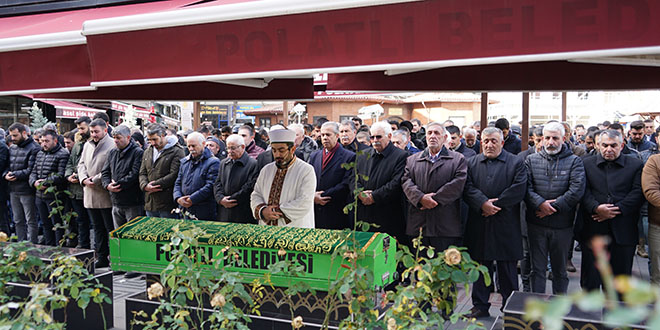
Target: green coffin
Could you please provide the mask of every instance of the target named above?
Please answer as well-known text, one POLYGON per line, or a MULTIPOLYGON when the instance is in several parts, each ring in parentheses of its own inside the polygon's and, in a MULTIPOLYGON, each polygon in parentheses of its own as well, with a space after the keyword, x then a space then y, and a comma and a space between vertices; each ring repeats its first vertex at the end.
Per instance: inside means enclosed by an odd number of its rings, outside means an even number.
MULTIPOLYGON (((268 270, 268 265, 284 258, 296 261, 303 266, 305 274, 301 279, 308 283, 314 289, 327 291, 330 283, 348 267, 349 263, 340 256, 333 257, 333 252, 342 245, 350 243, 345 242, 346 233, 338 230, 313 229, 229 223, 208 221, 186 220, 146 217, 139 217, 110 233, 110 257, 112 269, 116 271, 131 271, 143 273, 159 274, 168 264, 170 255, 160 248, 169 243, 174 226, 179 226, 180 232, 196 226, 206 233, 197 239, 209 257, 221 255, 221 250, 227 246, 237 249, 244 264, 243 267, 229 267, 244 274, 244 280, 247 284, 256 278, 261 278, 268 270), (287 251, 286 256, 277 256, 280 249, 287 251)), ((383 287, 393 281, 393 274, 396 268, 395 251, 395 240, 385 233, 357 232, 355 236, 358 247, 366 256, 358 260, 359 264, 372 270, 375 278, 373 287, 383 287)), ((275 275, 270 278, 275 286, 289 286, 293 279, 275 275)))

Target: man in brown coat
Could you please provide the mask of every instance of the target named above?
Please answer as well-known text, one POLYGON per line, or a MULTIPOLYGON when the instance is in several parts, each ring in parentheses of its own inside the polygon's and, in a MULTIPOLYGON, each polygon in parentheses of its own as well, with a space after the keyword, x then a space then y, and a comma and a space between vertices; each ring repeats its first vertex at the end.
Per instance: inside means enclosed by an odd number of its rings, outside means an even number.
POLYGON ((433 246, 439 253, 452 245, 460 246, 462 238, 462 230, 460 208, 460 201, 467 176, 467 163, 462 154, 447 149, 443 145, 446 139, 446 131, 442 124, 434 122, 428 125, 426 132, 427 149, 408 157, 402 180, 403 190, 409 202, 406 232, 408 236, 416 237, 421 227, 423 231, 423 244, 433 246))
POLYGON ((648 229, 648 236, 649 256, 651 265, 650 270, 651 274, 651 282, 656 285, 660 285, 660 155, 653 155, 648 160, 642 171, 641 183, 644 195, 648 202, 648 216, 649 220, 648 229))
POLYGON ((89 126, 91 138, 84 146, 78 166, 78 177, 80 182, 83 186, 83 202, 94 225, 94 234, 95 248, 97 256, 96 268, 103 268, 109 266, 109 254, 108 235, 110 231, 114 230, 114 226, 111 212, 112 208, 112 204, 109 192, 102 187, 102 170, 107 160, 110 150, 115 146, 112 138, 108 135, 106 122, 100 119, 96 119, 91 122, 89 126))
POLYGON ((156 217, 172 218, 176 216, 170 212, 178 206, 173 199, 174 184, 177 178, 181 162, 180 161, 185 155, 183 148, 178 143, 176 136, 167 136, 165 127, 159 124, 151 124, 147 130, 147 139, 150 145, 148 149, 144 152, 139 174, 139 181, 140 187, 145 193, 145 209, 147 216, 156 217))

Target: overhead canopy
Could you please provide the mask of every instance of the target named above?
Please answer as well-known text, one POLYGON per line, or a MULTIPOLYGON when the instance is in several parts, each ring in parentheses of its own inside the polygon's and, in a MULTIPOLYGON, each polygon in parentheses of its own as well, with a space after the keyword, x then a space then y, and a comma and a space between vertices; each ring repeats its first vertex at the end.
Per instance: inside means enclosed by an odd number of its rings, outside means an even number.
MULTIPOLYGON (((129 15, 173 9, 196 1, 190 0, 175 0, 148 3, 32 15, 0 18, 0 95, 22 94, 39 92, 92 90, 92 69, 85 38, 81 33, 84 21, 95 19, 129 15)), ((132 57, 138 55, 138 49, 116 49, 112 52, 130 53, 132 57)))
POLYGON ((56 109, 56 118, 63 118, 76 119, 82 116, 87 116, 91 118, 97 113, 101 112, 105 112, 105 110, 92 108, 72 102, 67 101, 55 100, 41 100, 41 102, 47 103, 51 105, 56 109))
POLYGON ((360 0, 338 0, 319 2, 304 0, 267 0, 226 5, 218 1, 201 8, 181 9, 176 11, 88 21, 83 32, 87 38, 95 76, 93 86, 110 86, 192 81, 216 81, 241 79, 307 76, 322 72, 334 73, 380 71, 395 74, 453 66, 459 66, 546 61, 580 60, 660 53, 660 2, 651 0, 547 0, 539 1, 517 0, 482 0, 466 1, 444 0, 419 1, 397 0, 378 1, 360 0), (153 50, 137 58, 125 53, 115 53, 112 49, 144 47, 153 50))
MULTIPOLYGON (((491 90, 570 89, 570 79, 580 72, 587 74, 573 85, 581 89, 592 89, 606 81, 621 88, 659 87, 655 78, 636 69, 623 80, 618 77, 624 70, 616 64, 652 66, 660 64, 660 1, 648 0, 427 0, 330 0, 326 1, 292 0, 236 0, 214 1, 182 8, 186 1, 170 1, 173 10, 151 8, 138 15, 126 16, 127 12, 85 19, 81 37, 67 29, 60 30, 72 39, 65 42, 52 37, 48 50, 41 44, 19 48, 0 42, 0 91, 42 89, 56 89, 58 96, 90 96, 96 99, 177 99, 194 100, 311 98, 306 88, 298 89, 297 79, 304 83, 316 73, 329 73, 329 89, 356 90, 384 90, 365 85, 366 81, 387 80, 391 86, 405 84, 405 77, 420 77, 412 90, 426 90, 417 86, 429 86, 427 90, 491 90), (427 84, 432 78, 445 81, 439 85, 427 84), (1 57, 6 53, 17 53, 7 61, 1 57), (559 73, 566 73, 568 78, 562 82, 559 73), (636 74, 641 74, 641 82, 634 82, 636 74), (342 80, 342 85, 336 88, 332 83, 342 80), (350 74, 337 79, 333 74, 350 74), (555 77, 544 81, 545 74, 555 77), (99 88, 89 92, 79 90, 99 88), (461 87, 450 87, 457 82, 461 87)), ((30 25, 40 21, 29 19, 30 25)))

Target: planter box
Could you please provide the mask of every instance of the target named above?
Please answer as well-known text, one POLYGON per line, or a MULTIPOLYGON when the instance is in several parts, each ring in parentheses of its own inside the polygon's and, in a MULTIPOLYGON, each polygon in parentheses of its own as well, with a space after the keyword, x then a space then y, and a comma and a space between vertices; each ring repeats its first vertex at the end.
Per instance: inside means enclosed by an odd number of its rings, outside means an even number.
MULTIPOLYGON (((70 300, 66 308, 54 311, 52 316, 55 321, 60 322, 66 322, 66 329, 103 329, 103 316, 105 317, 107 329, 113 328, 113 306, 104 302, 100 305, 90 302, 83 316, 83 310, 79 308, 75 301, 70 300), (102 308, 103 314, 101 312, 102 308)), ((7 282, 7 286, 11 288, 10 295, 17 300, 24 301, 29 297, 31 286, 24 283, 7 282)), ((112 300, 113 281, 112 271, 96 274, 94 277, 104 286, 109 289, 109 295, 112 300)))
MULTIPOLYGON (((540 322, 536 321, 525 321, 523 317, 525 308, 526 301, 530 299, 549 300, 553 299, 552 295, 539 294, 523 292, 513 292, 504 308, 504 330, 517 330, 521 329, 538 330, 542 329, 540 322)), ((611 328, 604 325, 603 320, 603 311, 593 312, 585 312, 574 306, 573 306, 568 314, 563 318, 564 324, 564 329, 584 329, 603 330, 611 328)), ((634 330, 648 329, 645 325, 629 325, 629 329, 634 330)))
MULTIPOLYGON (((96 259, 94 250, 62 247, 57 247, 33 244, 28 244, 28 246, 35 248, 27 251, 28 255, 38 257, 46 264, 51 264, 56 254, 60 253, 69 256, 73 256, 81 261, 90 274, 94 274, 95 270, 94 266, 96 259)), ((9 242, 0 243, 0 251, 6 246, 14 243, 9 242)))
MULTIPOLYGON (((145 311, 149 316, 157 309, 160 304, 159 300, 149 300, 146 292, 142 292, 130 296, 125 299, 125 309, 126 321, 125 328, 137 330, 144 328, 138 325, 130 325, 133 318, 133 312, 145 311)), ((278 314, 261 311, 261 316, 249 314, 251 321, 248 325, 249 329, 262 330, 266 330, 270 329, 277 330, 291 330, 291 318, 287 308, 286 314, 278 314)), ((321 329, 322 320, 317 323, 315 322, 319 320, 306 319, 303 315, 305 325, 302 329, 306 330, 321 329)), ((188 307, 192 318, 197 322, 197 313, 200 308, 194 307, 188 307)), ((203 312, 203 317, 207 318, 213 313, 212 309, 204 307, 203 312)), ((337 326, 330 326, 329 329, 337 329, 337 326)))

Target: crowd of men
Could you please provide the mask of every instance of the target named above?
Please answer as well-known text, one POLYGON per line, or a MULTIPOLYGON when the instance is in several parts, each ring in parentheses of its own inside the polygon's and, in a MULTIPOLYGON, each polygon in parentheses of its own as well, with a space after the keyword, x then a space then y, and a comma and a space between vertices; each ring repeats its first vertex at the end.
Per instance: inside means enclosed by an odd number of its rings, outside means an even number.
MULTIPOLYGON (((452 245, 466 246, 473 259, 497 273, 498 286, 504 300, 515 290, 519 290, 518 263, 524 290, 545 294, 547 282, 551 278, 553 294, 566 294, 569 282, 567 272, 576 270, 571 261, 575 240, 582 251, 581 286, 589 290, 602 287, 591 247, 591 239, 598 234, 609 238, 607 246, 614 275, 631 273, 634 254, 645 255, 648 243, 652 283, 660 284, 660 160, 656 129, 652 120, 631 122, 627 131, 621 124, 607 122, 588 128, 553 121, 530 129, 529 145, 523 152, 520 126, 512 126, 504 117, 482 128, 480 123, 460 128, 450 121, 422 124, 419 120, 376 122, 367 127, 358 117, 340 122, 322 121, 313 126, 297 124, 257 129, 251 125, 215 129, 205 126, 198 131, 179 134, 159 124, 148 125, 144 135, 123 125, 112 128, 103 113, 96 118, 80 117, 75 130, 60 136, 51 125, 33 133, 20 122, 8 127, 7 143, 0 143, 0 167, 3 171, 0 190, 0 212, 5 212, 8 198, 13 222, 2 221, 0 230, 16 232, 18 239, 50 245, 63 244, 97 250, 97 267, 108 267, 108 233, 137 216, 178 217, 267 225, 335 229, 353 228, 354 211, 358 220, 379 225, 376 230, 392 235, 403 245, 422 232, 424 244, 441 251, 452 245), (76 211, 76 220, 62 226, 61 212, 53 212, 55 198, 63 201, 66 209, 76 211), (355 199, 358 207, 347 213, 345 206, 355 199), (341 165, 354 162, 354 168, 341 165)), ((473 308, 469 317, 488 316, 490 290, 481 278, 472 289, 473 308)))

